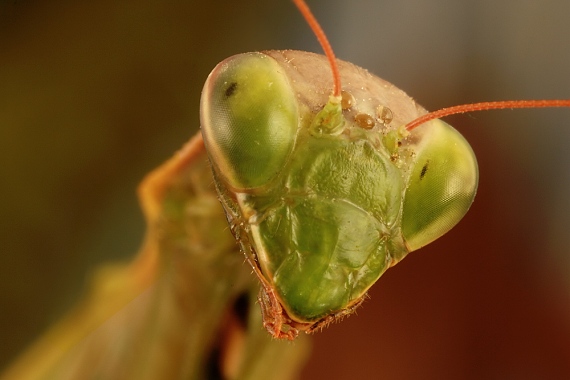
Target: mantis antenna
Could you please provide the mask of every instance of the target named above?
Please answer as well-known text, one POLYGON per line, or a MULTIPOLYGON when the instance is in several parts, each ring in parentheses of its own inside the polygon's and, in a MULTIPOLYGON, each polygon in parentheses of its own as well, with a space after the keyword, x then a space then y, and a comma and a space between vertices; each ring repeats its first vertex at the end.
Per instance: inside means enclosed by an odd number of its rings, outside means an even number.
POLYGON ((441 109, 424 115, 408 123, 405 128, 409 131, 431 120, 440 118, 451 115, 464 113, 468 112, 498 109, 510 109, 533 108, 567 107, 570 107, 570 99, 564 100, 525 100, 503 101, 484 102, 460 105, 441 109))
POLYGON ((341 95, 341 80, 334 52, 325 34, 320 25, 308 7, 304 0, 293 0, 298 9, 309 25, 318 40, 326 55, 330 65, 333 77, 333 96, 339 98, 341 95))
MULTIPOLYGON (((496 101, 467 104, 449 107, 428 113, 406 124, 405 128, 410 131, 423 124, 431 120, 462 113, 498 109, 544 108, 559 107, 570 107, 570 99, 564 99, 562 100, 520 100, 496 101)), ((302 15, 305 19, 316 36, 326 55, 330 65, 333 77, 333 97, 340 97, 341 93, 341 81, 335 56, 332 48, 324 32, 304 0, 293 0, 302 15)))

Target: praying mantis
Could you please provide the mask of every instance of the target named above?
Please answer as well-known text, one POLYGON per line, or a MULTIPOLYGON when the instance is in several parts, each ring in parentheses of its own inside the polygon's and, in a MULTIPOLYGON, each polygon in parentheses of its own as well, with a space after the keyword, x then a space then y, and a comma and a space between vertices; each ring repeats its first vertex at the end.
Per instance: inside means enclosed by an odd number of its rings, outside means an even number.
MULTIPOLYGON (((371 301, 367 303, 369 305, 373 302, 371 301)), ((479 129, 478 128, 478 133, 481 129, 483 128, 479 129)), ((417 96, 418 98, 420 97, 418 96, 417 96)), ((428 255, 428 253, 425 254, 428 255)), ((525 115, 527 114, 526 112, 525 115)), ((478 115, 477 117, 479 117, 478 115)), ((456 254, 455 252, 454 254, 456 254)), ((509 116, 510 118, 510 115, 509 116)), ((463 130, 462 131, 463 133, 463 130)))

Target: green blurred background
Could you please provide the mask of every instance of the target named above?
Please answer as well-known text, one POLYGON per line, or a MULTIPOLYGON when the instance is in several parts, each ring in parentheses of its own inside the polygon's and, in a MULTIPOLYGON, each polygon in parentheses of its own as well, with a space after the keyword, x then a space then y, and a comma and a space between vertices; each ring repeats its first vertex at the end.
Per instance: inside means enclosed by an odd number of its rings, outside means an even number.
MULTIPOLYGON (((199 97, 203 82, 216 63, 228 56, 247 51, 289 48, 321 52, 312 35, 290 1, 179 1, 159 2, 63 1, 57 2, 16 0, 0 2, 0 343, 0 370, 78 299, 93 267, 111 260, 129 260, 142 242, 144 226, 134 191, 145 174, 170 157, 199 127, 199 97)), ((302 377, 414 379, 471 378, 551 379, 570 377, 570 199, 570 110, 497 111, 449 119, 468 138, 478 156, 481 173, 479 193, 469 215, 450 233, 389 271, 370 293, 372 297, 355 315, 315 336, 314 356, 302 377)), ((329 36, 338 56, 361 66, 401 87, 429 109, 488 99, 570 98, 570 2, 563 0, 527 1, 433 1, 317 0, 309 2, 329 36)))

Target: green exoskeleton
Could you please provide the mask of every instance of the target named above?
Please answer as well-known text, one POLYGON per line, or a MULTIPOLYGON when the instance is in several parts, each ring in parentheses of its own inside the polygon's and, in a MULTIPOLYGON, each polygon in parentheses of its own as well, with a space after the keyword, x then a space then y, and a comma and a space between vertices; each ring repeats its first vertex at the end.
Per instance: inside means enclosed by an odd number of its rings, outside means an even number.
POLYGON ((475 195, 478 177, 477 164, 471 147, 456 130, 439 120, 433 121, 409 133, 401 126, 426 112, 405 94, 390 84, 349 63, 339 62, 340 74, 344 81, 342 100, 330 99, 330 76, 325 57, 298 51, 271 51, 234 56, 224 61, 213 70, 204 87, 201 106, 202 132, 212 164, 216 186, 233 232, 262 283, 261 301, 266 327, 274 336, 294 338, 298 330, 312 331, 340 316, 348 314, 362 302, 368 290, 385 271, 411 252, 438 238, 454 226, 467 211, 475 195))
POLYGON ((297 51, 270 51, 237 55, 218 64, 206 81, 201 99, 201 124, 204 141, 212 166, 215 184, 232 231, 261 283, 260 301, 265 327, 274 337, 294 339, 300 331, 310 332, 352 312, 364 300, 367 291, 385 271, 411 252, 437 239, 456 225, 469 209, 477 190, 478 170, 474 153, 464 138, 449 125, 435 118, 454 113, 510 107, 568 106, 569 101, 483 103, 444 109, 435 115, 429 114, 395 86, 350 63, 336 61, 324 34, 302 0, 294 0, 321 42, 328 57, 297 51), (329 63, 335 80, 332 96, 329 63), (340 77, 344 84, 340 93, 340 77))

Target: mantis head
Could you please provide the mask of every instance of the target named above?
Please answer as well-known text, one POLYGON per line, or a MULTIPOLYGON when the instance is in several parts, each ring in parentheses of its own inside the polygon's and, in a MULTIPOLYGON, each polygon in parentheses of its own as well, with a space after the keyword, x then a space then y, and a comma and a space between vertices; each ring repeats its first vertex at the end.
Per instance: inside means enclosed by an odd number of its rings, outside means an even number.
MULTIPOLYGON (((292 339, 301 331, 311 332, 352 312, 364 299, 367 291, 385 271, 411 252, 441 237, 461 220, 471 205, 477 189, 478 170, 474 152, 460 133, 438 118, 447 113, 428 113, 401 90, 361 68, 336 59, 321 30, 303 1, 295 0, 327 52, 327 57, 299 51, 272 51, 235 55, 218 64, 206 81, 201 99, 201 124, 204 141, 211 161, 215 184, 232 230, 261 284, 260 302, 267 330, 275 337, 292 339)), ((451 113, 516 106, 511 101, 454 107, 443 111, 451 113)), ((522 106, 538 106, 533 102, 518 102, 522 106)), ((570 101, 558 101, 568 107, 570 101)))

